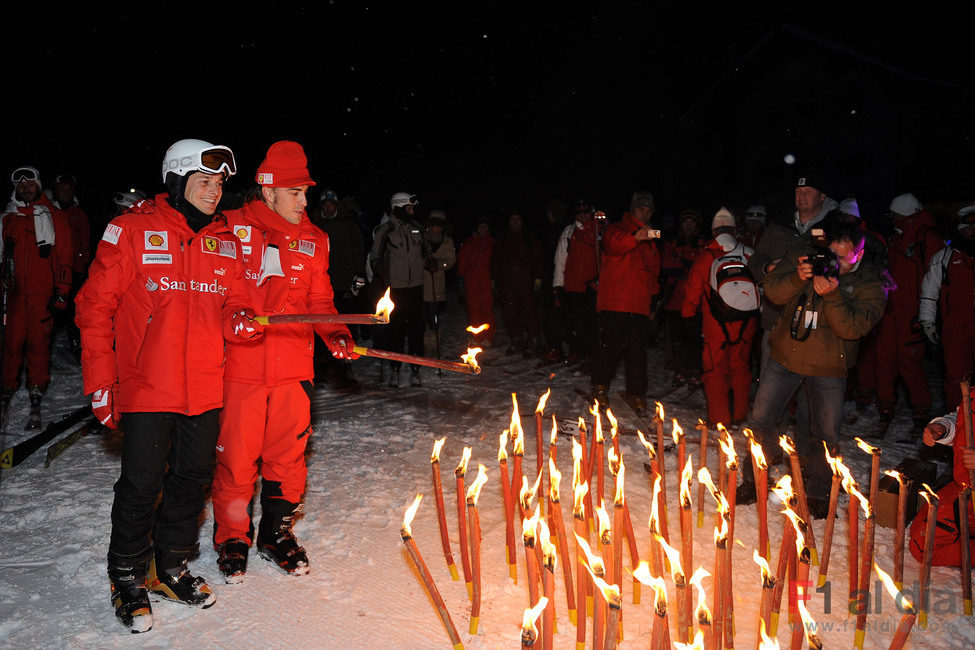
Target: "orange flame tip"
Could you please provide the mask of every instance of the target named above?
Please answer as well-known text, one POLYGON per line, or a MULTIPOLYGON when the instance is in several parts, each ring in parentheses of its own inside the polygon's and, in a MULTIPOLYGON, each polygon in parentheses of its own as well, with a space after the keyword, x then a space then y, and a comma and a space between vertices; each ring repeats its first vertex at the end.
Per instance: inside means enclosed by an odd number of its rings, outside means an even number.
POLYGON ((439 462, 439 455, 447 437, 445 436, 439 440, 435 441, 432 452, 431 457, 431 463, 439 462))
POLYGON ((534 607, 525 608, 522 627, 523 632, 529 633, 531 639, 536 639, 538 631, 534 623, 539 617, 548 605, 548 597, 541 596, 534 607))
POLYGON ((508 431, 504 430, 500 436, 499 443, 499 447, 498 458, 499 462, 507 460, 506 444, 508 435, 508 431))
POLYGON ((415 498, 414 502, 408 507, 404 515, 401 530, 402 537, 412 537, 411 529, 411 525, 422 499, 423 494, 418 494, 415 498))
POLYGON ((652 443, 649 442, 643 433, 643 432, 637 429, 637 434, 640 441, 644 446, 648 454, 650 460, 656 460, 656 452, 652 443))
POLYGON ((489 328, 489 324, 486 323, 476 327, 469 326, 465 330, 475 335, 489 328))
POLYGON ((787 454, 791 454, 795 453, 795 448, 793 443, 789 436, 783 434, 779 438, 779 445, 787 454))
POLYGON ((625 478, 625 466, 621 458, 619 459, 616 486, 616 490, 614 496, 614 505, 617 507, 622 507, 625 502, 625 492, 624 488, 625 478))
POLYGON ((550 457, 549 462, 550 488, 550 496, 553 502, 558 502, 560 499, 560 491, 561 473, 554 462, 550 457))
POLYGON ((536 413, 543 413, 547 402, 547 400, 551 392, 550 387, 539 399, 537 406, 535 410, 536 413))
POLYGON ((466 493, 466 499, 469 504, 476 507, 482 486, 486 483, 488 479, 486 467, 482 464, 478 464, 478 473, 473 483, 471 484, 466 493))
POLYGON ((390 300, 390 294, 391 288, 388 287, 383 297, 378 302, 376 308, 375 316, 377 320, 382 320, 386 322, 389 322, 391 312, 396 305, 390 300))
POLYGON ((767 583, 771 580, 774 580, 774 576, 767 561, 759 554, 758 549, 754 549, 752 557, 753 561, 759 566, 762 576, 763 582, 767 583))
POLYGON ((873 567, 880 578, 885 588, 904 613, 915 613, 914 603, 906 597, 903 591, 899 590, 890 575, 885 572, 878 566, 876 562, 873 562, 873 567))
POLYGON ((681 440, 684 436, 684 432, 678 422, 676 418, 672 418, 672 436, 675 443, 679 444, 681 440))
POLYGON ((578 546, 583 552, 586 558, 584 563, 591 573, 601 577, 605 574, 605 565, 602 558, 593 553, 587 541, 576 533, 574 533, 578 546))
POLYGON ((550 442, 550 445, 557 445, 557 435, 559 431, 557 420, 555 415, 553 413, 552 418, 552 425, 549 442, 550 442))
POLYGON ((551 564, 553 569, 556 563, 555 557, 557 553, 557 548, 552 542, 549 528, 545 518, 540 518, 538 524, 538 538, 541 545, 543 557, 546 564, 551 564))
POLYGON ((589 487, 587 481, 575 486, 573 492, 574 501, 573 510, 574 516, 582 514, 584 507, 584 500, 587 493, 588 493, 589 487))
POLYGON ((686 584, 685 579, 686 577, 681 566, 680 553, 677 549, 668 544, 661 535, 654 533, 654 537, 664 551, 667 557, 671 567, 671 572, 674 583, 678 586, 682 586, 686 584))
POLYGON ((540 509, 537 507, 531 517, 527 517, 523 519, 522 523, 523 537, 526 543, 533 542, 536 538, 536 530, 540 517, 540 509))
POLYGON ((462 453, 462 457, 460 462, 455 470, 455 472, 458 476, 462 476, 466 474, 468 464, 471 458, 472 450, 472 446, 465 446, 462 453))
POLYGON ((665 419, 664 408, 662 403, 658 401, 655 402, 656 407, 655 412, 655 417, 659 419, 661 422, 665 419))
POLYGON ((598 523, 598 533, 600 538, 603 538, 609 535, 612 528, 612 524, 607 512, 603 506, 601 505, 594 508, 598 523))
POLYGON ((872 446, 868 443, 859 437, 855 437, 854 439, 857 443, 857 445, 860 449, 869 454, 874 454, 878 455, 882 452, 881 448, 872 446))
POLYGON ((692 458, 689 456, 681 473, 681 477, 679 494, 682 507, 689 507, 691 504, 691 484, 693 477, 692 458))
POLYGON ((762 470, 767 470, 768 467, 762 446, 753 436, 748 436, 750 452, 755 460, 757 466, 762 470))
POLYGON ((483 350, 476 346, 475 348, 468 348, 467 353, 460 356, 462 361, 470 366, 475 369, 479 369, 480 367, 475 357, 483 350))

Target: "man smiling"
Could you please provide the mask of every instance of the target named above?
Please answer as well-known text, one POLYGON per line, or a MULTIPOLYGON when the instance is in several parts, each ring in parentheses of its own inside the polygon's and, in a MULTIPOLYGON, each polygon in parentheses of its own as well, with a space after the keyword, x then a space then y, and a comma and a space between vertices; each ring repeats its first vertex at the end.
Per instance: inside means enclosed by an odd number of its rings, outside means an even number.
MULTIPOLYGON (((317 333, 336 358, 356 358, 353 339, 345 324, 279 324, 266 329, 262 338, 250 341, 230 340, 225 377, 225 406, 223 410, 212 498, 214 513, 214 544, 219 553, 218 565, 228 584, 244 580, 248 552, 256 537, 250 511, 259 466, 262 477, 261 516, 256 538, 259 554, 293 576, 309 573, 308 556, 291 531, 304 491, 307 472, 303 453, 310 437, 310 402, 313 386, 313 337, 317 333)), ((272 145, 256 173, 257 185, 242 208, 228 213, 229 224, 240 240, 248 276, 250 300, 262 314, 336 313, 328 272, 328 237, 306 216, 307 188, 315 184, 308 173, 306 156, 300 144, 283 140, 272 145)), ((261 328, 243 313, 233 315, 234 330, 247 331, 261 328)))

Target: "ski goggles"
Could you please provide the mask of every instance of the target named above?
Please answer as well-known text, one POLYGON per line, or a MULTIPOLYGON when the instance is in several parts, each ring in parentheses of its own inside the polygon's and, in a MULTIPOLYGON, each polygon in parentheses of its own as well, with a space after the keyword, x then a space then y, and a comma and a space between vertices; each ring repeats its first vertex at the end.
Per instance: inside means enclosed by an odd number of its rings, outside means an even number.
POLYGON ((224 173, 228 177, 236 174, 236 165, 232 151, 226 146, 219 145, 205 148, 191 155, 183 156, 174 164, 172 160, 169 165, 170 172, 175 169, 196 170, 210 174, 224 173))
POLYGON ((74 185, 77 183, 76 179, 73 175, 67 174, 63 174, 56 177, 55 182, 57 184, 69 184, 74 185))
POLYGON ((11 175, 11 180, 15 185, 24 182, 40 182, 38 170, 31 167, 25 167, 27 166, 16 169, 11 175))

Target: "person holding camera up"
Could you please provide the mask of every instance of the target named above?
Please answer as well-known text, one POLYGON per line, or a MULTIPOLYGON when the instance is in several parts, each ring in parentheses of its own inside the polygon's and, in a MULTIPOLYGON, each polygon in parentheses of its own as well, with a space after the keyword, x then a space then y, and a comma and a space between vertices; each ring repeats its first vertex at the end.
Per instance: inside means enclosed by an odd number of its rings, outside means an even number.
MULTIPOLYGON (((859 224, 836 210, 811 229, 812 241, 786 255, 764 279, 765 296, 783 309, 770 335, 770 358, 762 371, 749 422, 771 466, 782 456, 778 441, 777 424, 795 391, 805 382, 810 402, 810 434, 797 438, 797 448, 808 472, 806 487, 810 513, 819 519, 826 515, 830 473, 824 454, 823 441, 834 455, 839 441, 848 368, 854 365, 858 340, 871 330, 883 314, 886 298, 879 271, 863 258, 865 235, 859 224)), ((738 503, 751 503, 756 496, 750 463, 744 463, 744 484, 738 490, 738 503)))
POLYGON ((651 302, 659 290, 660 254, 653 239, 660 238, 659 230, 653 230, 650 221, 654 211, 654 198, 649 192, 639 191, 632 195, 629 211, 624 214, 621 220, 608 226, 603 237, 600 277, 596 301, 597 320, 596 349, 592 357, 591 378, 593 397, 603 406, 608 405, 608 389, 622 356, 625 368, 625 397, 635 410, 641 411, 646 408, 647 374, 646 348, 651 302))

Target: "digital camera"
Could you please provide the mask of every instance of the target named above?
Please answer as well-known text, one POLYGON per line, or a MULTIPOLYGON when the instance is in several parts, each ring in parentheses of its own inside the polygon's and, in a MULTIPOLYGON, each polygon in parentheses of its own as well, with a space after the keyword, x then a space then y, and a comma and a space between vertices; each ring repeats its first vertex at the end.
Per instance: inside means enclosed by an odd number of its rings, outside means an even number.
POLYGON ((808 261, 812 266, 812 271, 814 276, 838 278, 840 274, 840 266, 838 257, 829 246, 827 242, 824 230, 817 228, 813 228, 811 232, 812 236, 812 243, 816 251, 808 257, 808 261))

